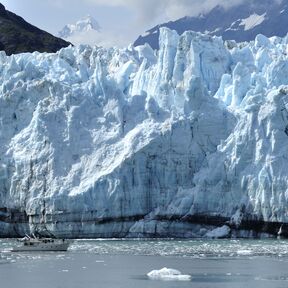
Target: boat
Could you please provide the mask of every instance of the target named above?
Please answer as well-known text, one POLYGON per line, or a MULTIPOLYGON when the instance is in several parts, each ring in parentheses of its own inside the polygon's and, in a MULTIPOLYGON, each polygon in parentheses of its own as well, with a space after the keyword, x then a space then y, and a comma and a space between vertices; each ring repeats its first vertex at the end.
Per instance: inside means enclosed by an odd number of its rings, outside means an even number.
POLYGON ((37 237, 34 235, 31 237, 27 235, 25 235, 25 237, 17 241, 22 242, 22 246, 19 246, 13 247, 12 252, 17 252, 48 251, 67 251, 68 248, 71 242, 66 239, 48 238, 41 238, 37 237))

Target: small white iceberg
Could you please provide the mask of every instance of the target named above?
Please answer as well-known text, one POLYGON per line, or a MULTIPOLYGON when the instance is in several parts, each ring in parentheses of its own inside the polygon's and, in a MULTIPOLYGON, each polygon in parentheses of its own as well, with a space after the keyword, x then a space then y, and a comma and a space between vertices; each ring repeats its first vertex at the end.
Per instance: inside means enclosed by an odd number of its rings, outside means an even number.
POLYGON ((163 268, 159 270, 153 270, 146 275, 152 280, 175 281, 189 281, 191 280, 191 276, 189 275, 184 275, 179 271, 175 269, 172 269, 164 267, 165 268, 163 268))

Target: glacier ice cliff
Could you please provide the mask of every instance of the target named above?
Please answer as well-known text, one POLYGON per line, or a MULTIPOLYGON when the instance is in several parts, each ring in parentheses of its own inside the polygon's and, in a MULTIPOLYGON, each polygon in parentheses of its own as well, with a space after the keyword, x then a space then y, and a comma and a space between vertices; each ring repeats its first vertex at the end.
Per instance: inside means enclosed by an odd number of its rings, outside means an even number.
POLYGON ((60 237, 180 237, 243 236, 276 235, 281 225, 284 232, 288 225, 288 148, 288 38, 267 38, 259 34, 252 43, 223 42, 221 38, 189 32, 180 36, 174 31, 162 28, 160 38, 160 50, 155 52, 147 45, 123 49, 82 46, 65 48, 54 54, 30 53, 8 56, 0 52, 0 236, 18 236, 31 232, 52 233, 60 237))

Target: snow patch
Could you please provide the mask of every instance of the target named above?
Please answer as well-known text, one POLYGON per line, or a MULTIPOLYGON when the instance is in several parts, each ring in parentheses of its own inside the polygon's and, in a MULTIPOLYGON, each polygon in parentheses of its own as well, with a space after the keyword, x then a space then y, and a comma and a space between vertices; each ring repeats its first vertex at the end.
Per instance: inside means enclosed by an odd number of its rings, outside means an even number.
POLYGON ((259 15, 255 13, 251 15, 248 18, 242 19, 241 24, 240 22, 239 26, 244 26, 244 30, 246 31, 250 30, 259 25, 263 22, 265 21, 265 19, 266 13, 262 14, 263 15, 259 15))

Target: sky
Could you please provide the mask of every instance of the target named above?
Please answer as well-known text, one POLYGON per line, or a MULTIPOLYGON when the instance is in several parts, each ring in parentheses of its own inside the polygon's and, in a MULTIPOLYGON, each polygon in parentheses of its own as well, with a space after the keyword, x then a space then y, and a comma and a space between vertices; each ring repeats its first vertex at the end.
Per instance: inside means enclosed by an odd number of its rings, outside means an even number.
POLYGON ((207 11, 219 4, 226 7, 232 6, 248 0, 0 0, 7 10, 14 12, 30 23, 57 36, 57 33, 67 24, 73 24, 78 20, 89 14, 95 18, 102 28, 102 33, 112 44, 127 45, 135 40, 140 35, 157 24, 180 18, 188 15, 194 16, 207 11))

